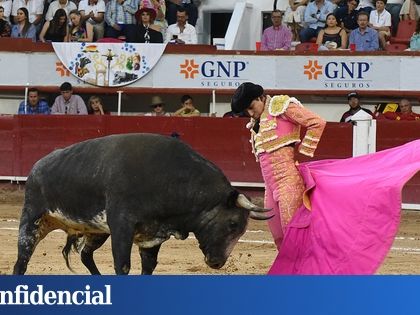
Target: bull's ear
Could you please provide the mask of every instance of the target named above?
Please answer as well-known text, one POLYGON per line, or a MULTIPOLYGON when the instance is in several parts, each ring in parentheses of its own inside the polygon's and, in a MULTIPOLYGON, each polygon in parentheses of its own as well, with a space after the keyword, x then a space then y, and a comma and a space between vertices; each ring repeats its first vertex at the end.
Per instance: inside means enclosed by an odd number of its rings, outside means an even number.
POLYGON ((227 208, 232 208, 237 207, 237 202, 236 202, 239 195, 239 192, 235 190, 231 191, 228 197, 227 202, 227 208))

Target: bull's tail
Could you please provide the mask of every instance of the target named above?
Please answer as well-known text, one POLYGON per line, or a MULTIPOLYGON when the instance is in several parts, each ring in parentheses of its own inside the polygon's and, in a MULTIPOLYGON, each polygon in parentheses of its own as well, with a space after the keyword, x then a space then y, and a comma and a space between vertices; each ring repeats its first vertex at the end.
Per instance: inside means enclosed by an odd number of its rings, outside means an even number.
POLYGON ((76 272, 71 268, 69 260, 69 254, 72 249, 74 251, 78 253, 80 252, 81 243, 79 239, 82 236, 75 234, 68 234, 67 237, 66 243, 62 251, 62 254, 65 260, 67 268, 74 273, 76 272))

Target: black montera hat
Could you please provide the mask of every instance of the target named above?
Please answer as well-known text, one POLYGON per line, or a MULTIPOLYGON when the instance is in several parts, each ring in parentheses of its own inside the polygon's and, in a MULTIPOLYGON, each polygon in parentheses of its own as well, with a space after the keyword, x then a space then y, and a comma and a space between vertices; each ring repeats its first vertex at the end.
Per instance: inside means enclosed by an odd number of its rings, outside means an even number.
POLYGON ((249 107, 253 100, 263 95, 265 90, 259 85, 249 82, 244 82, 238 87, 233 96, 231 102, 231 108, 233 112, 238 113, 242 112, 249 107))

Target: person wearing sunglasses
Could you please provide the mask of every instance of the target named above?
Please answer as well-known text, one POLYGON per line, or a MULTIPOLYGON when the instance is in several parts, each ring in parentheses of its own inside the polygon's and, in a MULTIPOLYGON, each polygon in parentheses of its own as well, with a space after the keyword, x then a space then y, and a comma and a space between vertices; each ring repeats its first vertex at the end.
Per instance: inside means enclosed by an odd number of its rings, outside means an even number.
POLYGON ((169 113, 166 112, 164 108, 164 104, 165 105, 160 96, 153 96, 152 99, 150 106, 153 109, 148 113, 144 115, 147 116, 170 116, 169 113))

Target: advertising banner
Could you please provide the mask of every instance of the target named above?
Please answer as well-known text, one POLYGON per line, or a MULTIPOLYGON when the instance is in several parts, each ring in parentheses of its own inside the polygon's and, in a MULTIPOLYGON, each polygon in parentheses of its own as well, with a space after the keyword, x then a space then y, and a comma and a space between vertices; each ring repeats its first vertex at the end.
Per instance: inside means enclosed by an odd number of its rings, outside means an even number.
POLYGON ((415 91, 419 89, 420 79, 416 69, 420 68, 420 58, 416 56, 390 56, 386 55, 368 56, 336 55, 332 56, 260 55, 237 55, 163 54, 165 45, 157 44, 105 44, 86 45, 78 44, 67 46, 55 42, 56 53, 20 53, 0 52, 0 66, 7 76, 0 76, 0 86, 18 85, 59 86, 63 81, 68 81, 77 87, 113 87, 126 86, 132 88, 194 89, 235 90, 242 82, 251 81, 257 83, 268 89, 305 91, 346 91, 350 90, 371 91, 415 91))

